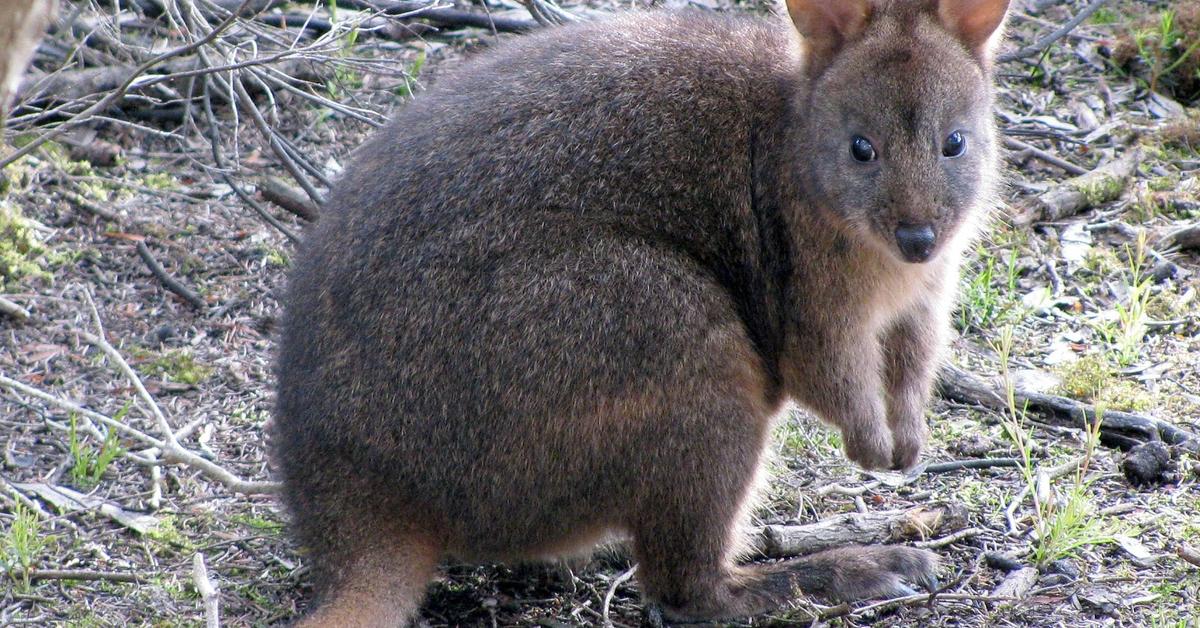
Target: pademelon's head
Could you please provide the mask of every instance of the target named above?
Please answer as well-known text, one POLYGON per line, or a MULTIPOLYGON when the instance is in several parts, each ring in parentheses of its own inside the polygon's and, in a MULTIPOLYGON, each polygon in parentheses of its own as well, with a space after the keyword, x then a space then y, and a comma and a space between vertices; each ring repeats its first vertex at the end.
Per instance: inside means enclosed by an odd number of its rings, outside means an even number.
POLYGON ((852 233, 904 263, 917 264, 931 261, 972 230, 978 213, 990 203, 997 164, 992 117, 991 61, 1009 3, 1005 0, 787 0, 788 11, 801 37, 803 71, 808 87, 796 108, 801 117, 804 168, 800 175, 810 202, 831 215, 852 233))

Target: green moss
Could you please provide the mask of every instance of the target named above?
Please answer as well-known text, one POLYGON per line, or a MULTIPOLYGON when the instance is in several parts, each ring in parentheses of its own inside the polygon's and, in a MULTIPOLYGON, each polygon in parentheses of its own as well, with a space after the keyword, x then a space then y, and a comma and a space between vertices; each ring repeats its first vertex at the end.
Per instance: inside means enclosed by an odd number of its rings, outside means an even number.
POLYGON ((281 522, 266 518, 261 516, 237 514, 230 516, 230 521, 258 530, 268 532, 278 532, 282 530, 284 526, 281 522))
POLYGON ((1152 178, 1148 183, 1148 187, 1153 191, 1161 192, 1175 190, 1180 184, 1181 180, 1178 174, 1162 176, 1152 178))
POLYGON ((0 199, 0 288, 11 285, 26 277, 35 277, 50 281, 51 275, 43 268, 45 261, 43 257, 46 251, 28 219, 24 217, 18 208, 0 199))
POLYGON ((1090 18, 1090 22, 1095 25, 1110 25, 1116 23, 1118 20, 1119 15, 1116 11, 1103 7, 1096 10, 1090 18))
POLYGON ((230 415, 230 419, 234 424, 246 426, 262 426, 266 424, 270 417, 270 412, 266 410, 255 409, 251 407, 243 406, 234 410, 230 415))
POLYGON ((1084 181, 1076 181, 1071 184, 1084 196, 1088 206, 1096 206, 1119 198, 1124 188, 1122 180, 1116 177, 1104 175, 1097 175, 1092 180, 1084 181))
MULTIPOLYGON (((183 350, 171 350, 139 365, 139 370, 148 375, 163 377, 175 382, 191 385, 197 384, 209 378, 214 370, 197 362, 190 352, 183 350)), ((149 358, 154 355, 151 351, 142 350, 131 352, 135 357, 144 358, 149 358)))
POLYGON ((1104 357, 1096 354, 1091 354, 1074 361, 1065 363, 1058 367, 1057 373, 1061 380, 1057 390, 1061 394, 1068 397, 1089 401, 1095 400, 1101 390, 1110 385, 1113 376, 1111 367, 1104 357))
POLYGON ((151 189, 166 190, 175 188, 175 180, 173 176, 166 173, 161 172, 149 174, 143 177, 143 185, 151 189))
POLYGON ((270 266, 281 268, 285 268, 290 266, 290 261, 287 255, 282 251, 276 249, 272 249, 267 252, 265 259, 270 266))
POLYGON ((172 515, 163 515, 160 519, 157 525, 146 533, 146 537, 158 542, 187 550, 193 549, 193 545, 183 534, 178 527, 176 518, 172 515))
POLYGON ((1065 396, 1094 403, 1099 406, 1129 411, 1143 411, 1153 406, 1153 397, 1142 388, 1133 382, 1117 378, 1110 363, 1103 355, 1092 354, 1060 366, 1056 371, 1061 380, 1056 392, 1065 396))
POLYGON ((1091 272, 1101 276, 1108 276, 1113 274, 1120 273, 1123 269, 1123 265, 1113 251, 1107 248, 1099 247, 1092 247, 1085 255, 1083 261, 1083 268, 1091 272))
POLYGON ((1126 380, 1116 380, 1100 392, 1097 404, 1122 410, 1138 412, 1147 410, 1154 406, 1154 398, 1142 388, 1133 382, 1126 380))

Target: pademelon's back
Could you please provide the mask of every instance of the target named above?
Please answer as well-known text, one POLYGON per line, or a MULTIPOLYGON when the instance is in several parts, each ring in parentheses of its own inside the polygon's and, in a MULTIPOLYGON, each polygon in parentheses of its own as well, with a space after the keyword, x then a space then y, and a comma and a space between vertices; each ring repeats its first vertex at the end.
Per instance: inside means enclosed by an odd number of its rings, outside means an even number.
MULTIPOLYGON (((356 152, 343 178, 334 187, 319 223, 308 231, 291 280, 283 324, 278 434, 308 434, 322 447, 337 441, 359 449, 365 434, 387 429, 373 395, 405 396, 414 414, 426 416, 445 402, 429 397, 475 383, 460 380, 461 363, 479 364, 477 345, 497 323, 480 312, 497 306, 496 284, 507 269, 539 264, 551 275, 562 252, 585 250, 604 234, 667 242, 703 263, 712 263, 717 279, 737 290, 756 289, 742 276, 759 247, 758 235, 731 229, 751 212, 751 127, 756 117, 778 115, 783 104, 780 68, 795 59, 784 25, 757 19, 688 14, 636 14, 599 23, 558 28, 505 44, 465 63, 402 109, 390 124, 356 152)), ((502 301, 536 304, 539 297, 520 293, 537 286, 510 286, 502 301)), ((569 355, 555 366, 570 369, 569 355)))

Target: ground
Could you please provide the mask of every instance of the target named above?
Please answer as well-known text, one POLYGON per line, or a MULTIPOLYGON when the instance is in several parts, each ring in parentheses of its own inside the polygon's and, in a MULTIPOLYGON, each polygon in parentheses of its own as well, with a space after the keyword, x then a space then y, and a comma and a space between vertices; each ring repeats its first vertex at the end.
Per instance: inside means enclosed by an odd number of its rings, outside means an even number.
MULTIPOLYGON (((214 162, 203 118, 120 114, 171 100, 151 87, 113 113, 78 126, 0 171, 0 295, 29 312, 24 322, 0 314, 0 375, 161 439, 149 396, 186 449, 247 481, 270 480, 262 430, 271 410, 273 329, 293 244, 241 202, 220 172, 236 161, 235 182, 250 189, 285 168, 243 109, 236 118, 226 98, 214 104, 225 162, 214 162), (138 243, 174 277, 200 295, 202 312, 165 289, 136 251, 138 243), (95 337, 103 337, 132 367, 132 378, 95 337)), ((1044 51, 998 64, 998 124, 1010 141, 1003 204, 967 266, 950 359, 966 369, 1115 409, 1132 410, 1195 431, 1200 428, 1200 256, 1195 248, 1171 245, 1170 231, 1200 222, 1200 2, 1109 2, 1044 51), (1085 211, 1028 226, 1012 218, 1044 191, 1061 188, 1070 174, 1043 158, 1048 154, 1086 170, 1139 149, 1142 157, 1132 178, 1087 184, 1085 211)), ((813 522, 836 514, 950 504, 963 506, 967 521, 924 540, 945 558, 941 596, 882 605, 829 609, 808 604, 745 625, 934 626, 1049 625, 1200 626, 1200 567, 1177 556, 1179 549, 1200 546, 1200 461, 1176 449, 1166 475, 1138 487, 1120 469, 1125 454, 1076 429, 1039 426, 1015 406, 1003 413, 939 399, 929 412, 932 437, 926 461, 1016 457, 1018 466, 910 476, 864 473, 844 460, 837 435, 798 411, 782 418, 775 435, 772 482, 754 520, 759 525, 813 522), (1018 600, 995 592, 1014 567, 1035 567, 1033 588, 1018 600)), ((265 625, 288 621, 307 606, 310 592, 305 553, 285 536, 285 517, 270 494, 237 492, 190 464, 152 465, 146 444, 28 391, 0 386, 0 625, 204 625, 205 612, 193 563, 201 555, 226 625, 265 625)), ((639 626, 645 617, 628 560, 611 548, 592 559, 552 565, 446 566, 431 590, 420 620, 426 625, 603 625, 605 602, 612 625, 639 626)), ((495 37, 483 30, 449 29, 424 41, 345 36, 320 52, 341 59, 315 83, 322 98, 343 102, 377 121, 436 79, 438 70, 485 48, 495 37)), ((254 92, 270 126, 328 177, 371 128, 351 115, 278 88, 270 101, 254 92)), ((1002 53, 1033 45, 1090 3, 1082 2, 1019 2, 1002 53)), ((9 143, 24 147, 66 115, 39 115, 32 105, 10 119, 9 143)), ((123 29, 99 31, 132 37, 155 30, 124 13, 123 29)), ((294 233, 304 228, 298 217, 269 204, 266 210, 294 233)), ((114 24, 108 3, 104 9, 79 5, 93 24, 114 24)), ((689 10, 764 10, 713 2, 689 10)), ((54 71, 55 55, 42 52, 38 71, 54 71)), ((110 47, 93 53, 122 61, 125 50, 110 47)), ((498 2, 491 10, 529 19, 498 2)), ((590 11, 624 10, 601 2, 590 11)), ((65 28, 52 41, 72 41, 65 28)))

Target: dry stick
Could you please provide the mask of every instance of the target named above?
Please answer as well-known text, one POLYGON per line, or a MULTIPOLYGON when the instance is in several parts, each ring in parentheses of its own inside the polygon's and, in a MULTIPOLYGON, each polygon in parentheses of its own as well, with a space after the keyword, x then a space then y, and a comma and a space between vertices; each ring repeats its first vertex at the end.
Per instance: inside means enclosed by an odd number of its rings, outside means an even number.
POLYGON ((196 552, 193 557, 193 579, 197 591, 200 595, 205 609, 206 628, 220 628, 219 605, 219 598, 217 590, 209 578, 202 553, 196 552))
POLYGON ((18 502, 35 513, 38 517, 47 522, 62 523, 67 527, 76 532, 80 531, 78 526, 73 522, 61 516, 56 516, 44 510, 40 504, 20 491, 9 482, 0 474, 0 489, 9 494, 18 502))
POLYGON ((285 226, 256 201, 226 172, 225 159, 221 151, 217 120, 211 104, 211 92, 213 85, 211 77, 205 77, 202 100, 208 124, 210 146, 214 164, 218 169, 222 178, 242 201, 248 205, 265 221, 279 231, 293 243, 298 243, 301 239, 285 226))
POLYGON ((381 127, 387 119, 375 112, 367 109, 357 109, 335 101, 315 93, 300 89, 288 82, 292 77, 285 75, 279 76, 279 71, 275 68, 266 66, 261 73, 253 69, 249 71, 254 75, 264 84, 269 82, 273 85, 297 96, 311 101, 322 107, 325 107, 373 127, 381 127), (374 119, 369 116, 375 116, 381 119, 374 119))
MULTIPOLYGON (((1102 411, 1101 442, 1126 448, 1146 440, 1160 440, 1193 453, 1200 453, 1200 439, 1196 434, 1166 422, 1150 417, 1112 409, 1102 411)), ((1095 406, 1063 397, 1039 393, 1016 388, 1014 392, 1016 407, 1028 409, 1030 418, 1036 422, 1082 429, 1093 428, 1096 420, 1095 406)), ((1004 387, 989 383, 975 375, 952 365, 946 364, 940 369, 938 381, 939 394, 946 399, 979 406, 1003 413, 1009 411, 1004 387)))
POLYGON ((1003 138, 1004 147, 1027 154, 1061 169, 1072 175, 1076 176, 1086 174, 1087 170, 1070 162, 1064 160, 1027 143, 1021 141, 1010 137, 1003 138))
POLYGON ((801 525, 769 525, 762 528, 759 543, 761 552, 767 557, 778 558, 809 554, 823 550, 847 545, 880 543, 925 537, 940 530, 952 530, 965 527, 967 512, 961 505, 943 503, 929 507, 861 513, 856 512, 832 516, 811 524, 801 525))
POLYGON ((103 581, 133 583, 145 583, 147 579, 135 573, 117 572, 109 572, 90 570, 50 570, 32 569, 27 572, 12 572, 13 577, 26 575, 32 580, 66 580, 89 581, 103 581))
POLYGON ((972 459, 929 464, 921 471, 926 474, 935 474, 967 469, 981 469, 1003 467, 1020 467, 1020 461, 1015 458, 981 458, 977 459, 972 459))
POLYGON ((1031 567, 1025 567, 1009 573, 993 591, 991 597, 998 599, 1002 598, 1023 599, 1038 579, 1038 569, 1031 567))
MULTIPOLYGON (((31 141, 23 147, 0 160, 0 170, 27 155, 48 141, 85 122, 93 115, 104 110, 124 95, 125 93, 143 73, 168 59, 186 54, 214 40, 237 19, 232 15, 215 27, 200 39, 180 47, 162 53, 139 65, 134 70, 119 87, 91 106, 31 141)), ((253 0, 244 0, 241 6, 245 6, 253 0)))
POLYGON ((19 322, 24 322, 30 318, 30 313, 26 309, 15 303, 0 296, 0 312, 9 316, 15 319, 19 322))
POLYGON ((1027 226, 1040 221, 1053 221, 1062 219, 1099 204, 1117 199, 1123 193, 1128 182, 1136 173, 1142 158, 1142 152, 1138 149, 1133 149, 1121 157, 1112 160, 1082 175, 1069 179, 1021 204, 1012 222, 1018 226, 1027 226))
POLYGON ((1187 249, 1200 249, 1200 224, 1195 224, 1172 231, 1161 238, 1158 245, 1160 249, 1182 250, 1187 249))
POLYGON ((100 205, 73 191, 64 189, 59 191, 68 201, 77 207, 99 218, 113 222, 121 222, 120 217, 112 211, 100 205))
POLYGON ((1186 543, 1181 543, 1176 549, 1177 555, 1183 560, 1197 567, 1200 567, 1200 552, 1186 543))
POLYGON ((1029 46, 999 56, 998 61, 1002 63, 1023 59, 1038 55, 1056 41, 1067 35, 1099 8, 1106 4, 1107 0, 1094 0, 1090 4, 1080 11, 1061 27, 1029 46))
POLYGON ((999 598, 994 596, 970 594, 941 593, 943 594, 918 594, 881 601, 855 608, 848 604, 843 604, 823 609, 813 621, 825 621, 843 616, 856 617, 865 615, 873 612, 891 610, 895 608, 917 605, 923 603, 933 604, 939 602, 979 602, 1012 601, 1012 598, 999 598))
POLYGON ((0 385, 13 391, 31 396, 51 405, 83 416, 117 430, 129 437, 153 447, 166 447, 164 442, 143 432, 111 418, 70 401, 64 400, 0 374, 0 385))
POLYGON ((205 310, 206 304, 202 298, 189 288, 169 275, 165 269, 155 260, 144 241, 138 241, 136 247, 137 252, 154 276, 169 290, 178 295, 194 308, 201 311, 205 310))
MULTIPOLYGON (((1056 480, 1077 469, 1086 460, 1087 456, 1080 456, 1054 467, 1045 472, 1039 471, 1039 480, 1045 479, 1045 481, 1056 480)), ((1008 535, 1013 536, 1017 535, 1015 516, 1016 510, 1031 491, 1030 485, 1026 483, 1022 487, 1021 491, 1013 498, 1005 510, 1006 520, 1008 524, 1008 535)))
MULTIPOLYGON (((295 163, 307 172, 321 184, 327 188, 332 187, 332 181, 322 170, 315 165, 286 137, 273 130, 275 136, 279 141, 281 147, 285 150, 295 163)), ((270 94, 269 89, 263 82, 258 81, 263 90, 270 94)), ((251 76, 258 80, 256 75, 252 74, 251 76)))
POLYGON ((539 23, 535 21, 488 15, 448 8, 437 7, 436 3, 399 0, 349 0, 343 6, 380 11, 389 16, 404 19, 422 19, 437 25, 451 27, 473 27, 511 33, 522 33, 535 30, 539 27, 539 23))
POLYGON ((258 187, 259 191, 265 199, 294 214, 309 222, 315 222, 319 215, 319 209, 299 190, 293 188, 277 177, 268 176, 261 181, 258 187))
POLYGON ((234 90, 241 105, 250 112, 252 119, 259 130, 268 141, 277 157, 282 161, 285 167, 318 207, 324 204, 324 199, 320 193, 307 178, 294 161, 273 130, 265 120, 238 77, 232 77, 231 79, 234 90))
MULTIPOLYGON (((273 492, 278 489, 278 484, 271 482, 249 481, 241 479, 220 466, 181 446, 160 408, 146 389, 140 378, 115 348, 102 337, 81 331, 80 336, 98 348, 113 361, 134 387, 140 398, 148 405, 160 432, 166 436, 166 440, 157 440, 151 445, 163 451, 164 460, 182 463, 196 469, 235 492, 246 493, 258 493, 273 492)), ((93 307, 94 322, 98 322, 99 318, 93 307)))
POLYGON ((971 538, 985 534, 990 530, 983 528, 973 527, 961 530, 950 534, 944 537, 927 541, 922 541, 914 542, 913 546, 921 548, 932 549, 940 548, 968 538, 971 538))
POLYGON ((166 452, 165 461, 176 462, 194 468, 222 484, 232 491, 247 494, 272 493, 279 489, 278 483, 243 480, 217 465, 183 448, 177 444, 171 445, 164 441, 70 401, 64 400, 0 374, 0 386, 37 398, 49 404, 81 415, 115 429, 136 440, 166 452))
POLYGON ((627 570, 614 579, 607 590, 602 603, 601 618, 602 616, 602 625, 606 628, 612 628, 613 624, 610 618, 610 609, 611 603, 619 586, 627 581, 636 573, 639 566, 635 564, 627 570))

